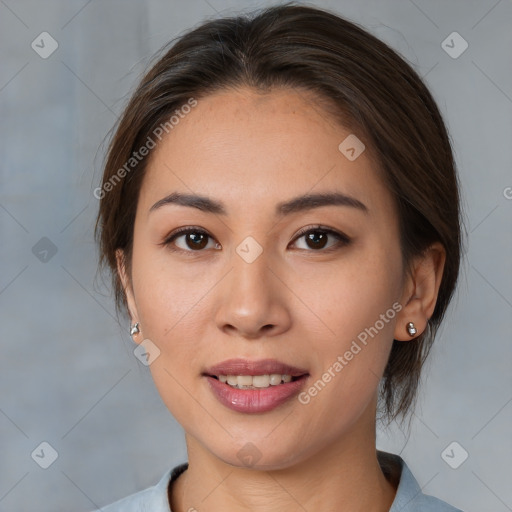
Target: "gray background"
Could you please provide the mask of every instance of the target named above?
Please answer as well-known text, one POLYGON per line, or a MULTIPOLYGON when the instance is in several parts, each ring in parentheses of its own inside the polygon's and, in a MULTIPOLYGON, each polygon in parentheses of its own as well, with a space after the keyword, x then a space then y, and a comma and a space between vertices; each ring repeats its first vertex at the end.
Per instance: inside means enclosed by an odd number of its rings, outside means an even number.
MULTIPOLYGON (((97 202, 92 193, 99 181, 104 139, 153 52, 170 39, 210 17, 268 5, 264 2, 214 0, 172 1, 0 0, 0 96, 1 118, 0 147, 0 315, 0 511, 87 511, 155 483, 167 469, 186 460, 183 432, 159 399, 148 370, 135 358, 126 325, 118 325, 109 291, 96 277, 96 252, 92 235, 97 202), (42 59, 30 46, 42 31, 48 31, 60 45, 48 59, 42 59), (30 454, 44 440, 58 452, 58 458, 47 470, 39 467, 30 454), (58 248, 56 254, 44 254, 32 248, 45 236, 58 248)), ((422 74, 439 102, 452 136, 461 177, 469 244, 459 289, 434 348, 409 436, 395 428, 378 434, 379 448, 402 454, 426 492, 435 495, 468 512, 512 511, 511 464, 512 389, 511 374, 512 241, 511 234, 512 186, 512 4, 510 0, 455 1, 435 0, 343 0, 313 2, 358 22, 401 52, 422 74), (470 454, 458 470, 447 466, 440 453, 455 440, 470 454), (453 60, 440 45, 451 32, 458 31, 470 45, 461 56, 453 60)))

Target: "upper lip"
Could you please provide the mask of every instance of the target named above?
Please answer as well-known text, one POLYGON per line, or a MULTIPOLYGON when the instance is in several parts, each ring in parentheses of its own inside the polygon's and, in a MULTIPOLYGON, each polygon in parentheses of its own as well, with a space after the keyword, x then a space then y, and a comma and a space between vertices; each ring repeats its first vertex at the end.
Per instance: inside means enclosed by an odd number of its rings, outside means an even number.
POLYGON ((212 376, 227 375, 248 375, 253 376, 257 375, 274 374, 290 375, 294 377, 308 374, 307 370, 283 363, 274 359, 267 359, 254 361, 239 358, 226 360, 211 367, 207 368, 204 374, 212 376))

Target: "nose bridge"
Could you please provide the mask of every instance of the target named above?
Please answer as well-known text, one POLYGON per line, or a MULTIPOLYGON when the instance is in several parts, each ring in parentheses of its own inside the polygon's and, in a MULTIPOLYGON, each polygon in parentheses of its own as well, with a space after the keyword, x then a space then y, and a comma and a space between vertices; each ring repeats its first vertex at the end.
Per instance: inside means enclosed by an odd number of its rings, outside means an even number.
POLYGON ((242 295, 237 298, 243 302, 243 294, 247 294, 247 299, 251 301, 251 297, 260 301, 265 301, 272 292, 272 285, 269 277, 272 273, 270 269, 270 255, 269 250, 264 250, 263 246, 252 236, 248 236, 236 247, 232 259, 233 270, 232 279, 232 288, 234 293, 241 293, 242 295))
POLYGON ((236 247, 230 259, 231 271, 220 296, 219 305, 216 314, 216 320, 218 327, 224 329, 228 326, 232 329, 235 328, 241 334, 248 336, 255 336, 266 326, 272 325, 275 329, 279 324, 282 328, 288 321, 287 309, 279 292, 279 281, 274 275, 270 251, 266 251, 253 237, 247 237, 236 247))

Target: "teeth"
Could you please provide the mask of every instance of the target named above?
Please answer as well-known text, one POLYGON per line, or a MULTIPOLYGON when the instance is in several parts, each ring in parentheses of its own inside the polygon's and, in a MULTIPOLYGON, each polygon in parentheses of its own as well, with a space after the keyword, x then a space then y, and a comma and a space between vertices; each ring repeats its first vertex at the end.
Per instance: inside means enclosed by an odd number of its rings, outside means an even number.
POLYGON ((271 385, 276 385, 280 384, 282 379, 282 375, 276 374, 271 374, 269 377, 269 381, 271 385))
POLYGON ((227 376, 227 382, 228 384, 233 386, 238 384, 237 376, 227 376))
POLYGON ((291 382, 292 378, 292 375, 272 374, 266 374, 264 375, 251 376, 245 375, 241 375, 237 376, 233 375, 219 375, 218 378, 221 382, 226 383, 231 386, 241 389, 246 389, 267 388, 272 385, 273 386, 283 383, 291 382))

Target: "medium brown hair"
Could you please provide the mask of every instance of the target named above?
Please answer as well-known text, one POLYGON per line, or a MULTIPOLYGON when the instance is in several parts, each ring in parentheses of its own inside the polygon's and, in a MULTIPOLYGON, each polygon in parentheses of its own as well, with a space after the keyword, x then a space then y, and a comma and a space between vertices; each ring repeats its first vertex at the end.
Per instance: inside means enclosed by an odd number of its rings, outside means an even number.
POLYGON ((313 93, 342 125, 357 132, 374 157, 398 208, 401 248, 405 269, 434 242, 439 241, 446 250, 446 261, 435 308, 424 332, 411 342, 394 341, 380 387, 380 403, 390 421, 410 411, 416 397, 422 367, 456 286, 461 256, 461 221, 458 180, 448 133, 434 99, 416 72, 391 48, 355 24, 325 10, 289 3, 253 13, 208 21, 164 47, 149 71, 145 74, 126 107, 111 140, 105 164, 95 234, 99 244, 100 268, 107 266, 111 273, 118 311, 126 312, 126 299, 117 269, 116 249, 124 250, 126 268, 129 276, 136 207, 148 157, 134 163, 133 168, 127 168, 126 163, 175 112, 193 98, 197 100, 217 90, 247 86, 264 93, 280 86, 313 93))

